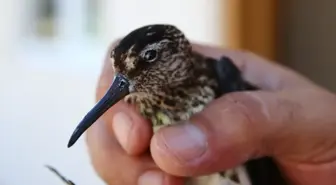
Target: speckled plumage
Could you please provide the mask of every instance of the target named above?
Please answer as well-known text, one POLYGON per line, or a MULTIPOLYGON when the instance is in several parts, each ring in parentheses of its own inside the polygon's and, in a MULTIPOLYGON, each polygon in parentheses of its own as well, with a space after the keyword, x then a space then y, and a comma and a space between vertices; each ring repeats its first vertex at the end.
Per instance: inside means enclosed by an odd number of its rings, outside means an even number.
MULTIPOLYGON (((241 80, 239 71, 228 58, 222 57, 222 63, 224 68, 220 76, 214 67, 216 60, 206 57, 192 50, 191 44, 182 32, 174 26, 170 25, 148 25, 137 29, 131 32, 121 40, 111 53, 112 66, 115 72, 123 74, 130 82, 129 94, 123 99, 129 103, 137 106, 141 114, 152 122, 154 131, 161 127, 173 124, 177 124, 182 121, 187 120, 190 116, 203 110, 205 106, 216 98, 225 93, 241 90, 248 90, 254 88, 241 80), (226 81, 225 75, 227 75, 227 84, 222 85, 226 81), (222 76, 223 81, 219 82, 222 76)), ((239 185, 249 185, 250 183, 246 174, 244 167, 239 167, 228 171, 191 179, 189 183, 192 185, 222 185, 226 184, 239 185)))

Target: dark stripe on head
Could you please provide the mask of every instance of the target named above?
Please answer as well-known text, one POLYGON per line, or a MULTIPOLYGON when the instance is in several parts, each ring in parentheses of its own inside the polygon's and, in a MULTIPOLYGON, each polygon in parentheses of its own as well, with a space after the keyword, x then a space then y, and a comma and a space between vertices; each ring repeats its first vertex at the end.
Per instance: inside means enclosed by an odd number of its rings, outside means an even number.
POLYGON ((136 53, 140 52, 144 47, 150 44, 157 42, 166 38, 169 36, 165 34, 167 29, 170 25, 156 24, 154 25, 149 25, 141 27, 131 32, 123 38, 115 49, 115 58, 117 61, 120 60, 121 55, 125 53, 134 45, 133 51, 136 53))

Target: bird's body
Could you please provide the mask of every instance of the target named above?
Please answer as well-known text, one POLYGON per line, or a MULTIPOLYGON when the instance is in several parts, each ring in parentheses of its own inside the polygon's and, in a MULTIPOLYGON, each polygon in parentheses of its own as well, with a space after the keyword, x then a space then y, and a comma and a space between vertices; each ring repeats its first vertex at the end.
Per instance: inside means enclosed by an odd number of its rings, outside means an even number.
MULTIPOLYGON (((134 91, 125 97, 125 101, 129 103, 138 105, 139 108, 142 115, 149 119, 152 123, 155 130, 160 127, 178 123, 178 122, 186 120, 192 115, 200 111, 217 96, 216 90, 218 85, 216 82, 214 75, 211 71, 206 62, 195 54, 195 56, 191 56, 186 59, 180 59, 176 58, 175 61, 180 60, 182 66, 185 60, 190 60, 191 65, 188 70, 179 73, 180 65, 172 66, 171 77, 181 75, 184 79, 179 82, 171 81, 165 76, 165 72, 161 72, 161 70, 157 70, 157 74, 153 74, 153 77, 147 76, 148 79, 142 79, 139 84, 137 83, 132 87, 134 91), (149 85, 144 85, 143 81, 150 80, 149 85), (162 82, 156 82, 158 78, 162 82)), ((162 71, 163 70, 171 66, 161 66, 162 71)))
MULTIPOLYGON (((150 25, 138 29, 130 33, 123 39, 120 42, 111 53, 112 64, 115 72, 124 75, 130 82, 129 94, 123 99, 128 103, 136 105, 142 115, 151 121, 155 133, 161 127, 180 123, 188 119, 193 115, 203 110, 206 105, 224 93, 214 67, 216 60, 204 56, 192 50, 191 45, 181 31, 175 27, 170 25, 150 25)), ((241 185, 250 184, 247 175, 242 166, 238 168, 207 176, 191 179, 189 183, 193 185, 220 185, 224 184, 241 185), (245 184, 241 182, 243 177, 245 184)), ((249 86, 243 82, 238 71, 230 60, 223 58, 221 62, 226 63, 226 75, 231 78, 226 85, 227 92, 242 90, 248 90, 249 86)))

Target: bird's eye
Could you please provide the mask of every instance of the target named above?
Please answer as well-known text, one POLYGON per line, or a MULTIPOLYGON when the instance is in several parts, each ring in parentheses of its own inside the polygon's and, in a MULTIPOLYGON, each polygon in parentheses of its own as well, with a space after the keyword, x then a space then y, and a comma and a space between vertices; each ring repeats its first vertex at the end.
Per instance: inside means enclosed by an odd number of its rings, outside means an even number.
POLYGON ((157 57, 157 51, 153 50, 148 50, 147 52, 146 50, 144 57, 147 61, 151 62, 155 60, 157 57))

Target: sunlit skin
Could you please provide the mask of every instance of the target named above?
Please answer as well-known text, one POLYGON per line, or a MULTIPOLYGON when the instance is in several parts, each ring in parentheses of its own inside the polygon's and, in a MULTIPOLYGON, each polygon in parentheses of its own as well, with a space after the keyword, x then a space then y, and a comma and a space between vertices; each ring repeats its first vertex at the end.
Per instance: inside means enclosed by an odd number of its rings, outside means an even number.
MULTIPOLYGON (((199 157, 197 162, 185 162, 181 168, 179 159, 187 151, 179 151, 166 143, 172 135, 180 133, 181 126, 174 126, 170 128, 165 128, 153 135, 150 125, 133 107, 122 102, 113 107, 95 124, 87 131, 87 142, 92 163, 99 176, 108 184, 118 184, 131 185, 146 181, 150 177, 152 181, 159 179, 167 185, 181 185, 184 179, 176 176, 186 176, 191 171, 196 175, 212 173, 233 164, 241 164, 248 158, 257 156, 270 155, 277 159, 282 168, 283 173, 296 185, 336 185, 336 137, 334 137, 336 120, 336 100, 335 95, 322 88, 317 86, 305 78, 285 68, 278 66, 250 53, 221 49, 194 44, 194 49, 211 56, 216 57, 228 54, 241 69, 246 79, 262 88, 264 92, 252 93, 238 93, 226 96, 214 102, 202 112, 189 120, 204 131, 205 135, 217 135, 216 139, 208 140, 208 155, 199 157), (237 139, 246 129, 251 128, 251 143, 237 145, 237 139), (230 151, 237 155, 245 155, 246 159, 233 159, 225 155, 230 151), (213 131, 221 129, 232 129, 231 134, 219 134, 213 131), (220 110, 225 108, 229 111, 233 111, 237 114, 224 114, 220 110), (233 122, 241 127, 230 128, 227 124, 233 122), (130 119, 131 125, 126 124, 124 119, 130 119), (239 106, 232 106, 232 102, 239 102, 239 106), (151 156, 147 152, 147 147, 151 147, 151 156), (211 159, 215 157, 219 158, 215 164, 211 159), (123 116, 122 112, 127 112, 127 118, 123 116), (259 134, 259 139, 252 137, 259 134), (216 120, 223 120, 219 124, 216 120), (228 141, 223 145, 223 140, 228 141)), ((101 99, 111 82, 113 73, 110 63, 107 57, 97 87, 97 100, 101 99)))

